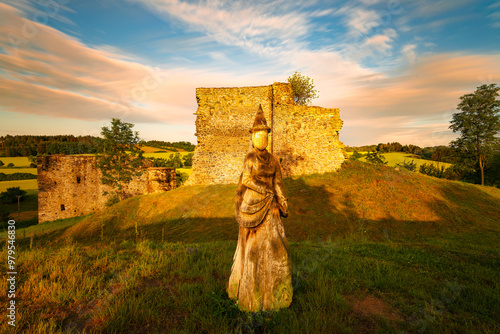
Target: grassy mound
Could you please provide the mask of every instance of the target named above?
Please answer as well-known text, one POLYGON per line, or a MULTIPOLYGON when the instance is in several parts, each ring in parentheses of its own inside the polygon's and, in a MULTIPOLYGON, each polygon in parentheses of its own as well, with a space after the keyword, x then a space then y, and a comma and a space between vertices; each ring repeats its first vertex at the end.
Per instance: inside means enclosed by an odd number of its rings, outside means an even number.
MULTIPOLYGON (((284 221, 287 238, 292 241, 315 240, 335 240, 362 237, 376 242, 389 237, 393 240, 410 240, 451 232, 455 233, 488 229, 497 229, 500 215, 500 190, 491 188, 433 178, 403 170, 397 171, 390 167, 354 162, 344 165, 341 172, 284 179, 285 186, 289 200, 290 214, 284 221)), ((62 233, 59 237, 84 241, 105 238, 121 240, 142 237, 155 241, 207 242, 237 239, 237 225, 234 219, 234 203, 235 185, 216 185, 204 187, 184 187, 165 193, 141 196, 124 201, 108 209, 87 217, 62 233)))

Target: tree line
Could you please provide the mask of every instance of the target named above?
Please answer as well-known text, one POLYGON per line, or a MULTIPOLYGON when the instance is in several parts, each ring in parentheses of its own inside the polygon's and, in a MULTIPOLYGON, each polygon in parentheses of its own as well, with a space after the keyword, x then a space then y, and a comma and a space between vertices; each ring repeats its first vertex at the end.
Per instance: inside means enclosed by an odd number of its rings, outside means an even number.
MULTIPOLYGON (((449 128, 459 134, 458 138, 452 141, 449 146, 427 147, 423 149, 413 145, 402 145, 397 142, 356 147, 346 147, 347 151, 353 152, 351 159, 358 159, 361 155, 358 151, 368 151, 367 161, 374 163, 385 163, 381 154, 391 152, 404 152, 418 155, 422 158, 435 161, 451 163, 452 167, 447 169, 425 164, 420 166, 420 172, 429 175, 485 185, 500 187, 500 105, 499 94, 500 88, 495 84, 486 84, 478 87, 474 93, 466 94, 460 97, 461 101, 457 107, 458 112, 454 113, 449 128)), ((416 164, 404 161, 401 167, 411 170, 416 170, 416 164)))
POLYGON ((96 153, 97 147, 102 140, 101 138, 90 136, 58 135, 51 136, 43 135, 8 135, 4 136, 0 136, 0 157, 36 156, 50 154, 89 154, 96 153))
POLYGON ((192 152, 194 151, 196 146, 189 142, 184 141, 174 142, 169 142, 154 140, 150 140, 152 141, 147 141, 143 143, 144 146, 148 146, 158 148, 162 150, 167 150, 176 152, 178 148, 188 152, 192 152))
POLYGON ((456 153, 454 149, 450 147, 442 145, 440 146, 426 147, 422 148, 416 145, 403 145, 398 142, 394 142, 390 143, 380 143, 376 145, 354 146, 346 146, 346 152, 375 152, 384 153, 399 152, 417 155, 422 159, 431 160, 441 162, 453 163, 456 153))
MULTIPOLYGON (((51 136, 43 135, 7 135, 5 136, 0 136, 0 157, 39 156, 37 155, 72 154, 95 154, 99 152, 100 148, 103 144, 103 138, 90 136, 58 135, 51 136)), ((153 141, 138 141, 137 145, 156 147, 160 149, 167 149, 173 151, 180 149, 190 152, 194 151, 195 145, 185 141, 175 142, 168 142, 155 140, 153 141)))

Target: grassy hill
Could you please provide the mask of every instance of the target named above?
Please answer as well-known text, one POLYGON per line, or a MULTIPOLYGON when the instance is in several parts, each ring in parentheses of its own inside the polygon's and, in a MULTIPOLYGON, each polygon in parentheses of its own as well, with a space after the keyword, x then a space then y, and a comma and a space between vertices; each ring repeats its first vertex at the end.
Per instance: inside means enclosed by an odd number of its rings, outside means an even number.
MULTIPOLYGON (((203 187, 183 187, 169 192, 132 198, 93 215, 45 223, 17 231, 17 271, 23 274, 17 286, 22 295, 19 300, 17 333, 25 332, 236 333, 337 333, 416 332, 436 333, 477 332, 492 333, 500 331, 500 293, 498 265, 500 260, 500 190, 438 179, 403 170, 351 161, 336 173, 285 179, 291 217, 283 220, 292 255, 294 296, 291 307, 280 312, 250 314, 239 311, 225 292, 237 239, 237 228, 233 213, 234 184, 203 187)), ((7 258, 6 246, 2 245, 2 257, 7 258)), ((8 285, 4 279, 0 286, 5 291, 8 285)))
MULTIPOLYGON (((499 189, 437 179, 404 170, 396 171, 392 168, 357 162, 351 162, 343 167, 342 172, 285 179, 285 185, 289 199, 290 217, 284 220, 288 239, 293 241, 314 240, 338 240, 362 233, 367 238, 374 241, 384 240, 388 233, 393 240, 407 240, 444 233, 497 228, 500 215, 500 193, 499 189)), ((236 185, 215 185, 206 187, 182 187, 170 192, 133 198, 101 212, 83 219, 77 224, 61 234, 60 238, 73 238, 77 240, 92 240, 100 238, 102 232, 112 238, 135 238, 136 232, 151 240, 160 240, 163 231, 164 240, 188 242, 207 242, 217 240, 237 240, 237 227, 234 221, 233 204, 236 185)))

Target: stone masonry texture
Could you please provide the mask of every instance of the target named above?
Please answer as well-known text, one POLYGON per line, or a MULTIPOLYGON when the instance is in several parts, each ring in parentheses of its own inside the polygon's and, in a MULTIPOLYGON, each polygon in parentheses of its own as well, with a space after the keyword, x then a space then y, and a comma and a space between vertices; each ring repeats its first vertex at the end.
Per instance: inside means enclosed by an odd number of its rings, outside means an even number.
POLYGON ((280 160, 284 177, 337 171, 345 159, 343 150, 344 146, 339 140, 339 132, 343 123, 339 115, 339 109, 296 105, 293 100, 292 89, 288 83, 275 83, 269 86, 222 88, 198 88, 195 93, 198 104, 196 124, 196 134, 198 143, 193 158, 193 169, 192 174, 186 184, 191 185, 200 185, 237 183, 245 156, 251 148, 251 135, 249 131, 252 125, 259 106, 261 105, 269 127, 272 129, 269 138, 268 150, 280 160))
MULTIPOLYGON (((83 156, 50 155, 37 157, 38 183, 38 207, 39 223, 59 219, 70 218, 76 216, 85 215, 105 208, 110 195, 104 195, 104 192, 111 192, 111 187, 101 184, 101 172, 95 167, 96 161, 95 156, 83 156)), ((166 191, 176 188, 176 175, 174 168, 149 168, 145 165, 144 172, 140 177, 133 180, 126 186, 125 191, 126 197, 166 191)))

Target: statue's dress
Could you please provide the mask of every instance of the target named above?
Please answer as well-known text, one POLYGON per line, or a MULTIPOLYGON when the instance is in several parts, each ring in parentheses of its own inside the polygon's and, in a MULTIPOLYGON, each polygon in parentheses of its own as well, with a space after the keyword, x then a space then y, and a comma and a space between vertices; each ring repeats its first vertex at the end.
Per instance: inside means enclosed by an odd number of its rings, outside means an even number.
POLYGON ((242 310, 256 312, 262 310, 271 310, 288 307, 292 301, 291 267, 290 254, 280 215, 287 216, 288 212, 282 179, 280 164, 276 158, 266 150, 261 151, 255 148, 246 155, 244 163, 244 170, 240 178, 237 193, 235 199, 235 209, 236 219, 239 224, 239 235, 237 248, 234 256, 231 274, 229 281, 228 292, 229 297, 238 301, 238 305, 242 310))

